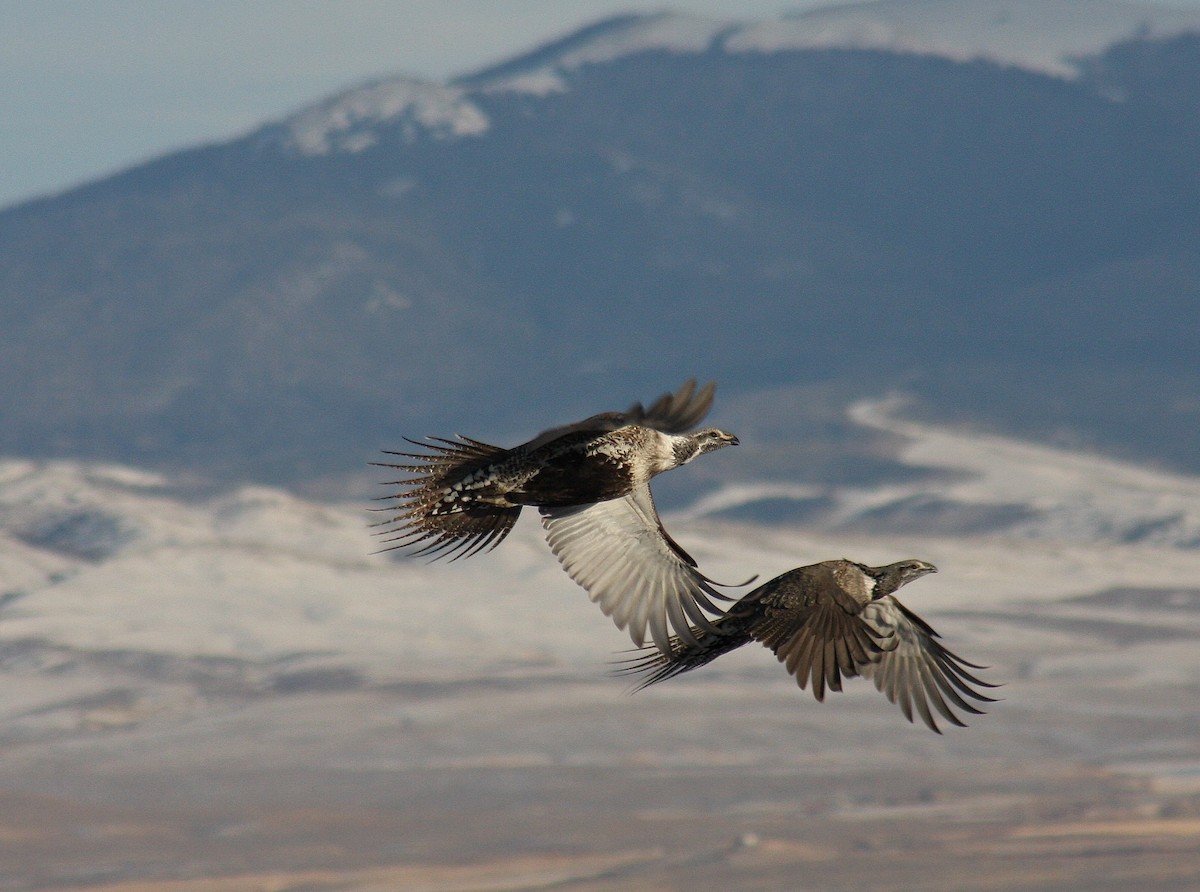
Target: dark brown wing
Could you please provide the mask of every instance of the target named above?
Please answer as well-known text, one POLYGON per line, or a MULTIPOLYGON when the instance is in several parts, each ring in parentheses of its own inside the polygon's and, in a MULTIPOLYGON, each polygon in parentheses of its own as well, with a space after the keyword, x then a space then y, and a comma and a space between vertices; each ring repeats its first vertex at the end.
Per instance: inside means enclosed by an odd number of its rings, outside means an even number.
POLYGON ((860 668, 879 656, 880 650, 877 632, 842 605, 846 600, 827 562, 792 570, 760 588, 760 616, 749 628, 750 635, 773 651, 803 690, 811 680, 813 695, 822 702, 826 690, 841 691, 841 679, 861 674, 860 668))
POLYGON ((962 659, 939 643, 937 632, 893 597, 889 596, 869 604, 863 611, 863 620, 882 636, 883 652, 863 669, 863 675, 873 679, 876 686, 892 702, 898 704, 909 722, 914 721, 914 711, 931 730, 941 733, 930 707, 947 721, 962 728, 966 725, 953 709, 976 715, 983 714, 982 710, 968 702, 967 698, 980 703, 995 702, 994 698, 986 697, 972 686, 993 688, 997 685, 982 681, 970 671, 986 668, 962 659))
POLYGON ((712 381, 697 392, 695 379, 688 379, 675 394, 663 394, 646 410, 639 401, 624 412, 615 411, 596 414, 578 422, 549 429, 541 433, 524 445, 525 449, 534 450, 567 434, 582 431, 605 433, 634 423, 676 435, 689 430, 705 417, 712 405, 716 384, 712 381))
POLYGON ((681 434, 697 426, 710 410, 715 392, 716 382, 710 382, 696 392, 696 379, 689 379, 675 394, 663 394, 647 410, 639 403, 634 404, 625 414, 630 423, 640 424, 669 434, 681 434))
POLYGON ((879 655, 880 648, 870 627, 840 606, 833 590, 837 584, 829 562, 790 570, 760 586, 730 606, 725 614, 705 628, 692 628, 690 638, 674 636, 667 647, 652 652, 647 648, 618 671, 642 676, 641 688, 699 667, 751 641, 758 641, 772 650, 804 689, 811 680, 815 697, 822 701, 826 687, 841 691, 841 678, 859 674, 858 666, 879 655))

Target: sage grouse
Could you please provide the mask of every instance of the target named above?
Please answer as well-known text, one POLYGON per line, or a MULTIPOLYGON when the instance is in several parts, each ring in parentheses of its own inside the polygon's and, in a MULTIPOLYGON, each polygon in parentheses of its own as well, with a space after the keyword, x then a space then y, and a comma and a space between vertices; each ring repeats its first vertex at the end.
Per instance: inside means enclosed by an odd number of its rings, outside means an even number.
POLYGON ((754 640, 771 649, 804 689, 810 680, 816 700, 823 701, 825 690, 841 691, 843 677, 866 676, 913 722, 914 710, 931 730, 940 733, 933 711, 955 726, 966 726, 953 710, 979 715, 983 712, 964 698, 983 703, 994 701, 971 686, 996 687, 975 677, 969 670, 986 668, 963 660, 937 642, 938 633, 894 598, 894 593, 906 583, 937 570, 931 563, 909 559, 882 567, 871 567, 848 560, 831 560, 790 570, 755 589, 729 608, 725 616, 706 629, 693 631, 694 643, 674 637, 669 651, 640 656, 620 671, 642 675, 641 688, 696 668, 754 640))
POLYGON ((386 498, 399 504, 382 509, 395 513, 380 524, 391 548, 415 547, 413 553, 455 559, 495 547, 509 534, 524 506, 538 506, 551 548, 567 572, 639 647, 648 631, 661 648, 669 647, 668 619, 680 640, 692 641, 691 625, 708 627, 708 613, 720 614, 711 599, 731 600, 713 587, 715 583, 698 571, 696 563, 663 529, 649 487, 650 478, 717 449, 739 443, 734 435, 712 427, 688 433, 707 413, 713 402, 714 382, 698 390, 691 379, 675 393, 661 395, 648 409, 637 403, 624 412, 600 413, 577 423, 547 430, 528 442, 507 450, 459 435, 456 440, 407 441, 426 450, 418 453, 387 453, 407 459, 404 463, 379 463, 415 476, 390 482, 408 489, 386 498))

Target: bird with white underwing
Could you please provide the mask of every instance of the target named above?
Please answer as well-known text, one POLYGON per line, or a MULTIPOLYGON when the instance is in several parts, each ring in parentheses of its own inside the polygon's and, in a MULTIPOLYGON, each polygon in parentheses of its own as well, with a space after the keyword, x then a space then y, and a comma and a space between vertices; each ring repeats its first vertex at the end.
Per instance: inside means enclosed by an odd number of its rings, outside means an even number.
POLYGON ((714 382, 698 389, 695 380, 688 380, 677 392, 664 394, 647 408, 638 402, 623 412, 605 412, 570 425, 553 428, 516 447, 502 448, 466 437, 409 441, 423 452, 388 452, 403 461, 376 463, 412 475, 386 484, 405 488, 382 499, 393 504, 379 509, 391 515, 379 525, 390 549, 406 549, 412 554, 455 559, 495 548, 510 532, 524 506, 538 507, 549 544, 565 570, 639 647, 648 635, 660 648, 667 648, 672 637, 691 641, 694 628, 706 629, 721 611, 713 600, 730 600, 697 567, 696 561, 664 530, 650 491, 650 478, 718 449, 739 443, 735 435, 714 427, 692 431, 713 405, 714 382))

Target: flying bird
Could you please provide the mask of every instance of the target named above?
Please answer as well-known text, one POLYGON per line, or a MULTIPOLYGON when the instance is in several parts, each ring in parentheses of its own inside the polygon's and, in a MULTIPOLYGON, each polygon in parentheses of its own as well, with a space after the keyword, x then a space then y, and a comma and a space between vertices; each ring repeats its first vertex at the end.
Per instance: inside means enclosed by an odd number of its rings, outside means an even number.
POLYGON ((995 688, 969 671, 986 668, 967 661, 940 645, 936 631, 897 600, 893 593, 909 582, 938 570, 931 563, 911 559, 876 568, 848 560, 831 560, 797 568, 766 582, 729 607, 725 615, 703 629, 692 629, 692 640, 674 636, 669 648, 638 656, 618 671, 642 676, 638 689, 699 667, 754 640, 771 649, 803 690, 811 682, 816 700, 823 701, 826 689, 841 692, 843 678, 866 676, 913 722, 914 711, 931 730, 941 734, 934 712, 952 724, 966 727, 953 709, 978 716, 984 712, 967 699, 981 703, 996 702, 972 687, 995 688))
POLYGON ((409 442, 425 451, 386 453, 404 458, 403 463, 376 463, 413 475, 387 483, 407 488, 384 498, 396 504, 380 509, 393 514, 379 524, 390 548, 454 560, 496 547, 510 532, 525 505, 539 508, 550 546, 567 572, 639 647, 648 633, 661 648, 668 648, 672 629, 681 640, 692 641, 692 626, 707 628, 713 615, 721 612, 712 599, 729 600, 662 527, 649 487, 651 478, 717 449, 738 444, 737 436, 713 427, 690 432, 712 407, 715 382, 698 389, 695 380, 688 380, 677 392, 662 395, 647 409, 637 402, 624 412, 599 413, 579 422, 548 430, 510 450, 466 437, 409 442))

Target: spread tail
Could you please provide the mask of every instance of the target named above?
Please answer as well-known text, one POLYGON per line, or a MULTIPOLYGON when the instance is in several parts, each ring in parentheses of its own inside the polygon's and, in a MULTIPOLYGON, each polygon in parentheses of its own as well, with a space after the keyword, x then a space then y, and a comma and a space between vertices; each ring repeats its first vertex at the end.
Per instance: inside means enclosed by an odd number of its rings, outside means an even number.
POLYGON ((691 628, 696 644, 689 643, 678 636, 671 636, 669 653, 665 653, 656 646, 650 645, 633 651, 634 656, 621 662, 614 674, 637 676, 633 692, 700 667, 754 640, 746 633, 733 628, 724 619, 716 621, 709 629, 691 628))
POLYGON ((407 472, 414 476, 384 483, 388 485, 407 487, 404 491, 379 498, 394 503, 374 510, 391 512, 391 516, 373 525, 382 528, 379 533, 388 544, 382 551, 419 546, 411 554, 454 560, 496 547, 511 531, 520 513, 520 507, 491 504, 479 498, 480 491, 486 488, 493 467, 507 450, 461 436, 456 440, 436 438, 424 443, 407 440, 427 452, 385 452, 410 461, 403 463, 376 462, 372 464, 407 472))

